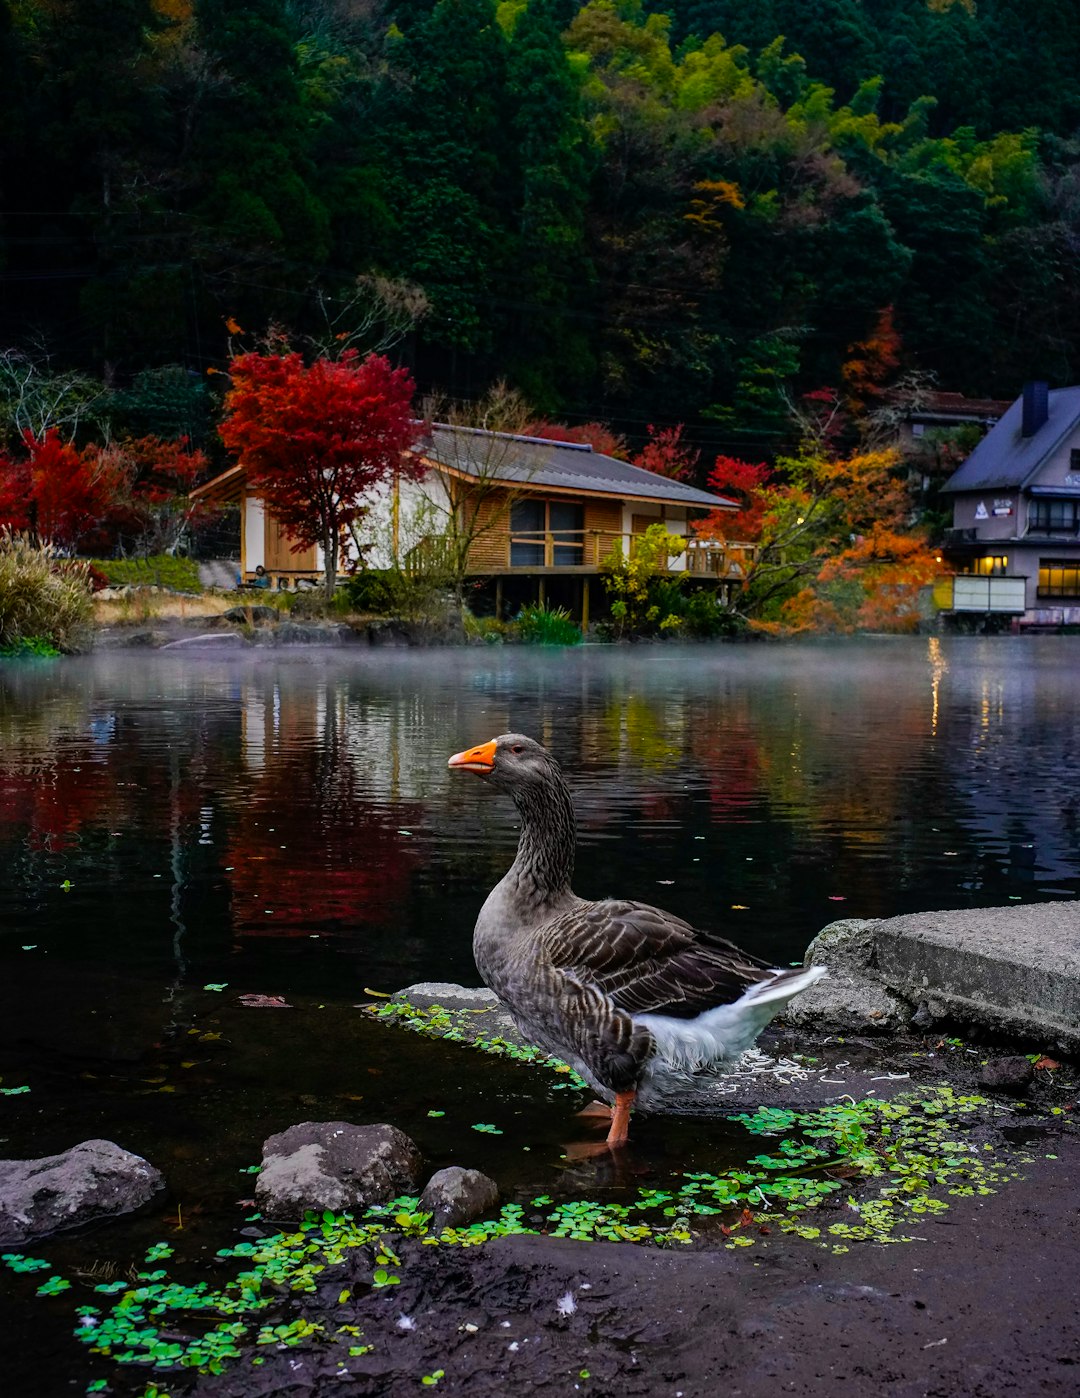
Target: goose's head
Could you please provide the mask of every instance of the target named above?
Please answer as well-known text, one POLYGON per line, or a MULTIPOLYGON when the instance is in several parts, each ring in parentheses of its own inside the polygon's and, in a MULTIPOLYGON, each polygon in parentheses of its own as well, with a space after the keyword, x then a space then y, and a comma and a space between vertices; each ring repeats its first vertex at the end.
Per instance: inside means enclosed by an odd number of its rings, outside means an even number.
POLYGON ((505 734, 456 754, 449 759, 448 766, 453 769, 474 772, 498 789, 509 792, 521 792, 528 788, 548 785, 560 775, 558 766, 543 747, 533 739, 521 734, 505 734))

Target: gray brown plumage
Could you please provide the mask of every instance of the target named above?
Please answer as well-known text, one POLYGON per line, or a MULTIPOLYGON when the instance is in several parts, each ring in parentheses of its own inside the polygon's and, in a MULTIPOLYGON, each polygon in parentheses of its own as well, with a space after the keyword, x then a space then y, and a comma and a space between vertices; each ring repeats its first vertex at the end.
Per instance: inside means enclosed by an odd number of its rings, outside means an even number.
POLYGON ((518 853, 509 871, 488 896, 475 925, 473 948, 480 975, 502 1000, 525 1036, 575 1068, 615 1108, 609 1145, 625 1142, 630 1104, 658 1107, 696 1081, 732 1062, 753 1043, 761 1029, 797 993, 825 973, 822 968, 780 970, 656 907, 612 898, 589 903, 571 892, 576 836, 572 800, 559 767, 541 745, 522 735, 508 734, 451 757, 450 767, 474 772, 513 799, 522 818, 518 853))

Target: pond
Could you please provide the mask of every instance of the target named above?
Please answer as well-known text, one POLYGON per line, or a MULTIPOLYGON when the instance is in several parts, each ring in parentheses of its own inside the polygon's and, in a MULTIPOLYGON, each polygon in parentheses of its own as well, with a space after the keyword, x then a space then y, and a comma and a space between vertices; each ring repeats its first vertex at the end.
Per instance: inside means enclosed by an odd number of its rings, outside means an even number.
MULTIPOLYGON (((0 948, 5 1003, 0 1025, 0 1087, 31 1090, 0 1097, 0 1156, 41 1156, 102 1135, 150 1158, 168 1177, 169 1192, 148 1216, 34 1249, 52 1259, 121 1262, 160 1236, 210 1255, 234 1236, 264 1137, 300 1119, 390 1120, 412 1134, 430 1162, 477 1165, 517 1196, 563 1187, 576 1098, 543 1075, 371 1024, 356 1006, 418 979, 476 982, 469 937, 480 902, 514 856, 514 807, 472 777, 447 771, 449 754, 509 729, 532 734, 554 750, 574 787, 579 823, 578 893, 652 900, 781 964, 800 959, 811 936, 836 917, 1080 897, 1080 637, 912 639, 756 646, 280 652, 225 659, 133 652, 0 667, 0 948), (245 1004, 242 997, 283 997, 289 1008, 245 1004)), ((723 1123, 673 1123, 642 1130, 636 1172, 653 1180, 743 1149, 723 1123)), ((30 1335, 48 1331, 39 1306, 24 1317, 30 1335)))

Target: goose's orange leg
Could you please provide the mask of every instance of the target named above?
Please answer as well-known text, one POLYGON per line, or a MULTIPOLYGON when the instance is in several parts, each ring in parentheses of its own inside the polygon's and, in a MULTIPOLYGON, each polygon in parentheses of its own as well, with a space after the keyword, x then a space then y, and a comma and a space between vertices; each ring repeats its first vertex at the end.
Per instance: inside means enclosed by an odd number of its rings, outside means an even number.
POLYGON ((628 1091, 616 1093, 611 1125, 606 1142, 608 1146, 623 1146, 628 1140, 630 1112, 636 1097, 636 1088, 628 1091))

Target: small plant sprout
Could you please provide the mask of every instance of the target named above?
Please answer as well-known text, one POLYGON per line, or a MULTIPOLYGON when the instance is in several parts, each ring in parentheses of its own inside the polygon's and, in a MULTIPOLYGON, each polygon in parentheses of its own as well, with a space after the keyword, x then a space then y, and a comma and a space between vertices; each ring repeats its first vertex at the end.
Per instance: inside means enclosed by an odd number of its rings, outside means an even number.
POLYGON ((426 1386, 436 1386, 444 1376, 444 1370, 438 1369, 431 1374, 422 1376, 421 1383, 426 1386))

